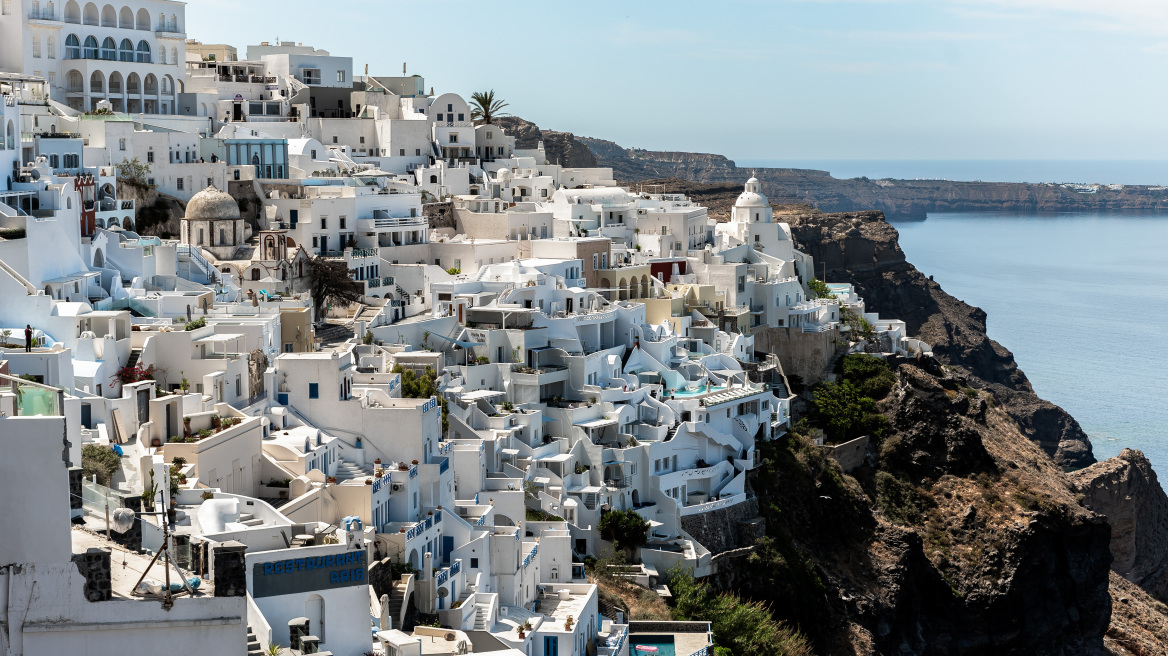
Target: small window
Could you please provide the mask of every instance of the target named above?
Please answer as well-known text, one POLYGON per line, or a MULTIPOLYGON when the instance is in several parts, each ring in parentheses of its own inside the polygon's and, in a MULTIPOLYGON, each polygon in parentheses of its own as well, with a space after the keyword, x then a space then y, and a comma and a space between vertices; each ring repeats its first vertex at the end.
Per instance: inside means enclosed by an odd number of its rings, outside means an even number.
POLYGON ((121 151, 125 151, 126 149, 126 139, 124 138, 120 138, 119 141, 119 150, 121 151))
POLYGON ((151 150, 147 152, 147 162, 150 163, 154 163, 155 159, 154 158, 154 152, 151 150))
POLYGON ((470 567, 473 569, 477 569, 479 566, 479 559, 477 558, 471 558, 470 561, 470 567))
POLYGON ((339 228, 341 229, 345 229, 346 227, 347 217, 343 216, 339 217, 339 228))
POLYGON ((421 149, 419 148, 417 149, 415 149, 415 156, 420 156, 421 154, 421 149))
POLYGON ((438 121, 442 121, 443 119, 443 115, 442 113, 438 113, 437 115, 437 119, 438 121))
POLYGON ((399 150, 399 156, 405 156, 406 152, 404 148, 403 148, 399 150))
POLYGON ((321 218, 321 229, 327 229, 327 217, 323 216, 321 218))
POLYGON ((319 388, 318 383, 309 383, 308 388, 308 395, 310 399, 315 399, 319 398, 319 388))
POLYGON ((335 144, 339 143, 338 142, 338 137, 334 135, 332 139, 332 142, 335 144))
POLYGON ((183 178, 179 177, 176 181, 176 185, 177 189, 181 191, 182 190, 184 189, 184 182, 183 178))
POLYGON ((342 70, 337 70, 337 82, 346 82, 346 71, 342 70))

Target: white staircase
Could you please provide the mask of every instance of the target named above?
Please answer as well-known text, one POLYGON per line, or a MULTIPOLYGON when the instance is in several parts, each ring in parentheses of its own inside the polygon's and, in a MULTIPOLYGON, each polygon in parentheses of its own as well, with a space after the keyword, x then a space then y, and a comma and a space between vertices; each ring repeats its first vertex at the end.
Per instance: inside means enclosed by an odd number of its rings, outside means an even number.
POLYGON ((372 477, 374 473, 371 467, 364 467, 339 457, 335 475, 339 482, 349 480, 372 477))
POLYGON ((492 625, 490 615, 490 610, 488 605, 479 603, 476 606, 473 629, 476 631, 490 631, 492 625))

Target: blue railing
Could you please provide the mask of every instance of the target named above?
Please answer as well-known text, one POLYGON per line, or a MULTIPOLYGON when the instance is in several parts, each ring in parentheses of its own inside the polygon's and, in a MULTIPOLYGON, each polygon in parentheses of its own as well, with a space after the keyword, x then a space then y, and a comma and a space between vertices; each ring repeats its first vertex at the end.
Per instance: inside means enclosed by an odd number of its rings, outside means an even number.
POLYGON ((409 471, 409 478, 412 479, 416 477, 418 472, 418 467, 414 464, 409 471))
POLYGON ((449 457, 443 459, 440 465, 440 474, 445 473, 449 468, 449 457))
POLYGON ((528 555, 524 558, 523 565, 523 569, 526 569, 535 557, 538 551, 538 542, 532 549, 528 555))

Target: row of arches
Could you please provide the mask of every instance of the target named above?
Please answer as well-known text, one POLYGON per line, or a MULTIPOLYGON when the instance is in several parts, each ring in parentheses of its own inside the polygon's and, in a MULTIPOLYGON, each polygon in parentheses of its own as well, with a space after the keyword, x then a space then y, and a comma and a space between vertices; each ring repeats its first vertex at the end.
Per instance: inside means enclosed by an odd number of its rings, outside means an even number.
MULTIPOLYGON (((154 74, 149 74, 143 79, 136 73, 131 73, 123 79, 122 73, 115 71, 109 74, 107 87, 107 78, 102 71, 95 71, 91 74, 88 84, 88 93, 93 94, 130 95, 171 96, 178 90, 172 77, 168 75, 161 78, 161 84, 154 74)), ((80 72, 74 69, 66 74, 66 91, 72 93, 83 93, 87 91, 84 78, 80 72)))
MULTIPOLYGON (((89 2, 83 7, 75 0, 69 0, 65 7, 63 18, 65 22, 84 25, 148 31, 152 29, 150 13, 143 7, 136 12, 125 5, 118 11, 112 5, 106 4, 99 10, 95 3, 89 2)), ((55 18, 55 3, 51 0, 42 7, 39 0, 33 0, 31 4, 32 17, 55 18)), ((178 31, 178 19, 176 14, 167 15, 161 12, 158 15, 157 27, 158 31, 178 31)))
MULTIPOLYGON (((100 217, 96 219, 96 227, 101 228, 107 228, 120 227, 127 231, 132 230, 134 225, 131 217, 127 216, 120 220, 116 217, 110 217, 106 222, 100 217)), ((95 266, 101 266, 96 264, 96 258, 95 261, 95 266)))
MULTIPOLYGON (((82 42, 76 34, 70 34, 66 37, 64 58, 127 62, 134 63, 154 63, 150 45, 146 40, 139 40, 136 45, 129 38, 123 38, 119 44, 111 37, 106 37, 100 44, 95 36, 88 36, 82 42)), ((177 64, 179 57, 177 47, 172 47, 168 53, 166 46, 159 46, 157 63, 164 64, 170 63, 177 64)), ((49 58, 55 57, 53 40, 49 39, 49 58)), ((33 51, 39 55, 39 37, 34 37, 33 51)))
POLYGON ((635 300, 641 298, 648 298, 650 294, 650 283, 648 274, 639 277, 633 276, 629 278, 621 277, 614 286, 609 278, 600 278, 600 287, 605 298, 610 301, 615 300, 635 300))

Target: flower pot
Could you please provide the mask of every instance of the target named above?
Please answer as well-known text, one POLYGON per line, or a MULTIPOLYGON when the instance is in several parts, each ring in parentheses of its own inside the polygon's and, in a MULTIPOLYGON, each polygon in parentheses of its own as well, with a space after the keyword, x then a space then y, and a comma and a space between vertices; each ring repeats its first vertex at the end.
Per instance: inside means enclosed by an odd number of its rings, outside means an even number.
POLYGON ((380 458, 376 458, 374 461, 374 464, 378 466, 379 466, 382 464, 382 460, 380 458))
POLYGON ((156 437, 152 439, 151 444, 152 447, 161 447, 162 443, 161 438, 156 437))
POLYGON ((416 460, 412 460, 411 463, 413 465, 418 465, 419 463, 419 461, 415 459, 416 460))

